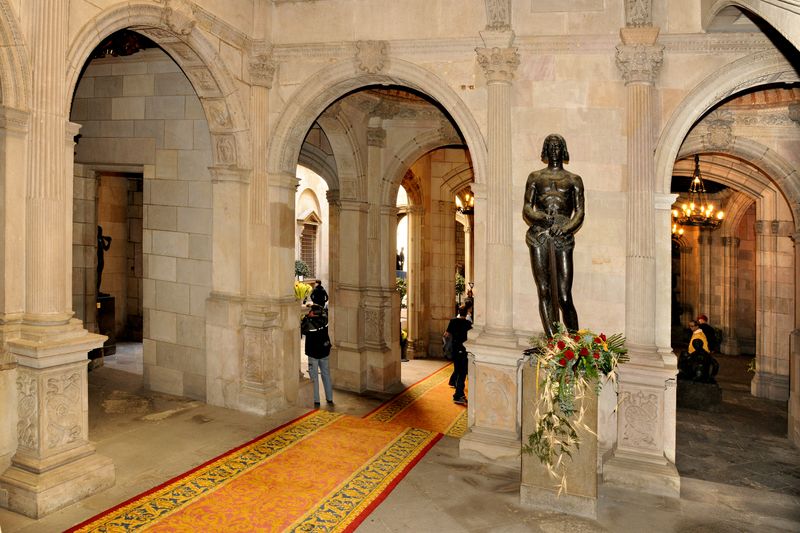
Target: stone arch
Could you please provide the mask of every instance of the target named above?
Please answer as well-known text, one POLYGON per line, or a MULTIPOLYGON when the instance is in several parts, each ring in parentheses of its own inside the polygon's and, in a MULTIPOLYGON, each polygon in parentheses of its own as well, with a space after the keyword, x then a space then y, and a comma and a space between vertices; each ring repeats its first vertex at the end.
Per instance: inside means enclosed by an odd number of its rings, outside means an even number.
POLYGON ((453 169, 443 177, 442 185, 441 187, 443 195, 447 195, 454 196, 457 192, 474 182, 474 175, 472 166, 468 164, 465 164, 453 169))
POLYGON ((800 32, 798 28, 797 21, 791 22, 793 18, 800 14, 800 4, 792 0, 772 0, 768 1, 754 0, 717 0, 705 10, 702 16, 702 27, 707 28, 711 22, 721 10, 729 6, 736 6, 747 10, 757 15, 784 35, 795 47, 800 48, 800 32))
POLYGON ((299 164, 313 171, 324 179, 328 183, 330 188, 338 188, 338 178, 336 169, 327 156, 323 151, 316 147, 311 145, 305 144, 300 153, 298 164, 299 164))
POLYGON ((251 169, 251 146, 249 140, 249 133, 241 106, 236 93, 236 85, 224 62, 212 44, 199 28, 192 11, 136 2, 131 2, 102 12, 86 22, 73 40, 67 54, 67 110, 83 67, 93 49, 102 39, 118 30, 128 28, 141 33, 157 43, 178 64, 192 84, 204 108, 212 141, 213 164, 216 168, 251 169))
POLYGON ((343 186, 349 190, 344 191, 343 197, 358 199, 362 197, 365 189, 365 177, 363 159, 357 140, 353 137, 354 129, 348 121, 346 116, 340 113, 329 115, 325 113, 317 121, 327 137, 334 154, 336 179, 329 182, 329 190, 340 190, 343 186))
POLYGON ((418 65, 393 57, 382 70, 374 74, 365 74, 360 71, 354 59, 338 62, 315 73, 287 104, 279 119, 273 135, 274 140, 270 147, 267 168, 271 174, 289 173, 298 160, 300 145, 309 126, 328 106, 343 95, 366 86, 391 84, 409 87, 428 95, 440 103, 449 113, 464 137, 472 158, 476 177, 484 176, 487 165, 487 151, 485 141, 476 121, 471 112, 462 99, 439 77, 418 65))
POLYGON ((655 156, 656 186, 659 191, 669 191, 673 167, 682 143, 699 118, 721 101, 737 92, 761 85, 782 82, 800 82, 800 76, 784 56, 774 50, 758 53, 742 58, 723 67, 707 77, 691 91, 687 95, 672 115, 662 131, 658 141, 655 156))
POLYGON ((7 0, 0 0, 0 68, 3 74, 0 78, 0 102, 5 106, 21 110, 26 110, 30 108, 31 86, 31 75, 30 64, 27 51, 15 12, 7 0))
POLYGON ((395 153, 384 175, 384 180, 381 195, 383 205, 392 205, 398 189, 408 169, 421 157, 430 151, 450 145, 452 141, 437 130, 433 130, 421 134, 411 139, 395 153))

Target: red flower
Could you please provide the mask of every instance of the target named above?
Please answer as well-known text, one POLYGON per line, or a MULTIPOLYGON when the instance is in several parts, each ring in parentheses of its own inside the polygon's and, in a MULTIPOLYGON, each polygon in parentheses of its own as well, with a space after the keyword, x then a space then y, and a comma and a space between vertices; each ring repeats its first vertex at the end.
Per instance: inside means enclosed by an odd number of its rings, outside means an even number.
POLYGON ((601 333, 600 335, 600 339, 601 338, 604 343, 607 339, 604 333, 601 333))
POLYGON ((587 356, 589 355, 589 351, 586 347, 582 347, 579 353, 581 357, 582 356, 587 356))
POLYGON ((560 358, 558 362, 560 366, 566 366, 566 360, 564 358, 560 358))
POLYGON ((564 353, 564 357, 568 360, 572 360, 574 357, 574 352, 571 350, 566 350, 564 353))
POLYGON ((551 350, 554 348, 554 345, 551 343, 547 345, 547 348, 551 350))
POLYGON ((566 346, 564 342, 562 341, 558 341, 557 346, 559 350, 564 350, 564 349, 566 346))
POLYGON ((580 335, 576 335, 572 338, 577 342, 579 342, 581 340, 581 336, 580 335))
POLYGON ((595 352, 593 355, 594 360, 595 359, 599 359, 600 357, 599 353, 595 352))
POLYGON ((599 337, 595 337, 593 341, 596 344, 600 344, 604 341, 599 337))

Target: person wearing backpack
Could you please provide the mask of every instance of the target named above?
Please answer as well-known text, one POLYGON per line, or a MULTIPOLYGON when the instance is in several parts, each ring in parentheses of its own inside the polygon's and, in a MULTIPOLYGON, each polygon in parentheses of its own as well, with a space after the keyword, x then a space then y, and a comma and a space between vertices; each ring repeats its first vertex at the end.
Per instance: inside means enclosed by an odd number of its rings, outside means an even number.
POLYGON ((328 331, 328 319, 324 308, 317 304, 313 304, 307 315, 301 320, 301 334, 306 337, 305 352, 308 357, 309 367, 309 374, 313 387, 314 407, 320 407, 319 376, 321 374, 326 400, 329 405, 333 405, 333 393, 329 365, 329 356, 331 348, 331 343, 328 331))

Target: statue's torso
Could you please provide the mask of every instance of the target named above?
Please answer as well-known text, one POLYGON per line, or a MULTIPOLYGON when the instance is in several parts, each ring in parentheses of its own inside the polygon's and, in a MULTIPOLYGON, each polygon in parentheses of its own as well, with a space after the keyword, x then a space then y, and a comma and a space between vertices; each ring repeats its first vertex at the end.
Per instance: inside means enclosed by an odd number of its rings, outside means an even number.
POLYGON ((574 190, 577 176, 565 170, 545 168, 530 174, 528 181, 526 198, 533 198, 533 206, 537 211, 541 211, 553 216, 559 215, 569 218, 575 210, 574 190), (532 187, 536 191, 531 191, 532 187))

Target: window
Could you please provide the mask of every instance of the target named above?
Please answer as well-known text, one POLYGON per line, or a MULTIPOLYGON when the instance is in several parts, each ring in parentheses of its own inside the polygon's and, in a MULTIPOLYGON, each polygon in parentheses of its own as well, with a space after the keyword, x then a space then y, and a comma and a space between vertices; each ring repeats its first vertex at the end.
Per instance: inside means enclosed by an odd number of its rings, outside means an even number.
POLYGON ((317 232, 317 225, 313 224, 304 224, 300 239, 300 252, 301 260, 307 264, 310 270, 310 277, 316 277, 316 254, 317 232))

